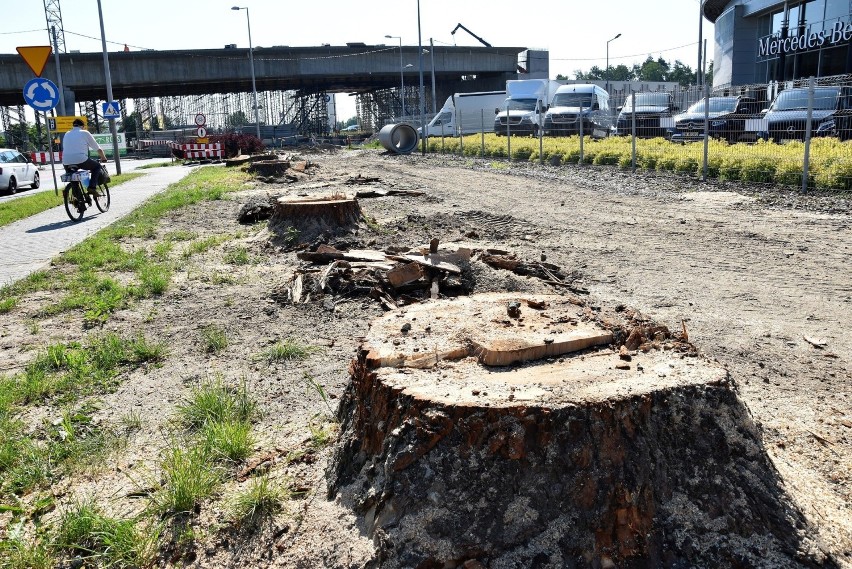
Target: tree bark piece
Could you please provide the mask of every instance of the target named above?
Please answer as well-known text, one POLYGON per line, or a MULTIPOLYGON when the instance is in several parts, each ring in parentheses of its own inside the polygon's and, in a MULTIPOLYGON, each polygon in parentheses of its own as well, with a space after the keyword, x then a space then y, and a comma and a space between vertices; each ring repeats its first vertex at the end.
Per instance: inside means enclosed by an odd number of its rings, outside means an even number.
MULTIPOLYGON (((377 567, 458 567, 473 560, 487 567, 713 567, 744 566, 830 566, 806 535, 816 535, 790 500, 762 446, 759 432, 723 367, 696 354, 693 347, 668 338, 664 347, 633 355, 627 370, 616 345, 509 368, 486 367, 469 346, 504 340, 511 352, 516 342, 527 348, 530 337, 542 339, 541 346, 554 346, 574 321, 595 330, 585 308, 560 297, 534 298, 534 306, 546 299, 546 309, 535 311, 521 298, 519 326, 504 323, 507 295, 491 295, 406 307, 375 321, 356 360, 350 367, 351 382, 338 409, 343 432, 330 469, 329 491, 354 505, 362 526, 379 547, 377 567)), ((626 339, 627 322, 617 336, 626 339)), ((601 338, 611 332, 599 327, 601 338)))

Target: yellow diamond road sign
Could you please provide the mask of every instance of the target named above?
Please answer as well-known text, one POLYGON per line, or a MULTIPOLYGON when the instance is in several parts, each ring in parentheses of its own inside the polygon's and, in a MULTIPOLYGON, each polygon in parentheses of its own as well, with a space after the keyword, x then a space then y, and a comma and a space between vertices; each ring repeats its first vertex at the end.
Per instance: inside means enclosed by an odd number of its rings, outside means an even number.
POLYGON ((22 46, 15 48, 25 61, 25 62, 37 77, 40 77, 53 49, 49 46, 22 46))

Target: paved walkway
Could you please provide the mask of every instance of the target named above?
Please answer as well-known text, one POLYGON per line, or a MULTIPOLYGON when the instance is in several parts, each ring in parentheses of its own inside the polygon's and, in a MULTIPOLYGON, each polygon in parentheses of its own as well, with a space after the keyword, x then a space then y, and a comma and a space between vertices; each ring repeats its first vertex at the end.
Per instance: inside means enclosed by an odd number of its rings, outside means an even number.
POLYGON ((150 197, 162 191, 169 185, 185 177, 193 168, 183 166, 149 169, 145 175, 111 189, 111 209, 105 213, 101 213, 93 206, 87 209, 82 220, 78 223, 70 222, 63 205, 0 228, 0 286, 12 283, 44 267, 51 259, 82 241, 89 236, 126 215, 150 197))

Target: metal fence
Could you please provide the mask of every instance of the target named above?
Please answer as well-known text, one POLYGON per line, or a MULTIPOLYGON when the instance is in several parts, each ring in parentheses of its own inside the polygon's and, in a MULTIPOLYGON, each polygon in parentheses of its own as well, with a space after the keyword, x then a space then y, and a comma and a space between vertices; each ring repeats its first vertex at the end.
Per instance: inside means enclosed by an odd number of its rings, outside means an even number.
POLYGON ((534 117, 523 125, 495 125, 495 117, 483 110, 472 116, 455 116, 456 127, 448 132, 443 126, 430 129, 427 151, 542 161, 552 164, 571 163, 619 166, 626 169, 672 172, 705 179, 736 180, 796 187, 804 191, 827 190, 835 192, 852 192, 852 76, 836 77, 718 88, 696 87, 626 93, 612 92, 607 104, 591 103, 558 116, 548 116, 557 109, 537 109, 534 117), (548 136, 548 129, 556 121, 563 121, 559 130, 577 133, 570 136, 548 136))

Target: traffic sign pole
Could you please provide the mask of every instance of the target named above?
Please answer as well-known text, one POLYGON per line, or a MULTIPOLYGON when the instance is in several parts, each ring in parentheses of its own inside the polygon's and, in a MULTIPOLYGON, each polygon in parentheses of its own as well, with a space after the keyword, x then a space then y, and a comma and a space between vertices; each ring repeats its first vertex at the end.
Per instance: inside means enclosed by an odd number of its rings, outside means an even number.
POLYGON ((58 197, 58 187, 56 179, 55 162, 54 158, 53 141, 52 133, 50 127, 48 119, 47 112, 45 112, 44 116, 47 127, 49 146, 52 176, 54 185, 55 193, 58 197))
MULTIPOLYGON (((113 101, 113 95, 108 57, 106 45, 105 34, 101 4, 101 0, 97 0, 101 35, 107 95, 108 101, 113 101)), ((114 159, 116 167, 116 175, 120 175, 121 171, 117 132, 115 119, 109 119, 110 129, 113 140, 113 145, 114 159)))

